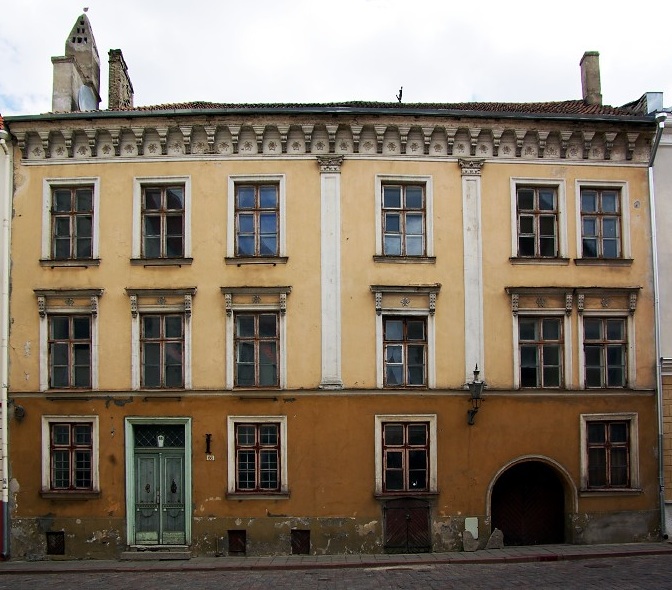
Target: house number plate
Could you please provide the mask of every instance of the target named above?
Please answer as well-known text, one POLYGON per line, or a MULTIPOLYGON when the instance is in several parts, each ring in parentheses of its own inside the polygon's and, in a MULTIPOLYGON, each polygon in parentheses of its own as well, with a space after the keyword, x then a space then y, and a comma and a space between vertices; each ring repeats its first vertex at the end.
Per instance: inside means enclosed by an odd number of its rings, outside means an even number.
POLYGON ((215 455, 213 454, 206 454, 206 460, 209 461, 215 461, 215 455))

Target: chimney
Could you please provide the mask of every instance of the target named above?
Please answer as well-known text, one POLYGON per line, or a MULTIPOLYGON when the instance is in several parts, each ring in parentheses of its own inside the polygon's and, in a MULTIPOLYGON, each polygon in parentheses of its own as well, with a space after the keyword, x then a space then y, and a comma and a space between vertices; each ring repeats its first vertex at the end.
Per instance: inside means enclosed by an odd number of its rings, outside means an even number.
POLYGON ((602 100, 599 61, 599 52, 593 51, 586 51, 583 56, 580 63, 583 100, 587 105, 602 105, 602 100))
POLYGON ((109 52, 109 77, 108 110, 115 110, 127 108, 133 108, 133 87, 128 72, 127 66, 120 49, 111 49, 109 52))

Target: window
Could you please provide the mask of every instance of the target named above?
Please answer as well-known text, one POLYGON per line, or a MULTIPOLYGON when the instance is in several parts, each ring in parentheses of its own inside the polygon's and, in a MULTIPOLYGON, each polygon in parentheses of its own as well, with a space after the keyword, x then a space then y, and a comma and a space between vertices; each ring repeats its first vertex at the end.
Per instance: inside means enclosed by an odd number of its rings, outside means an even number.
POLYGON ((152 389, 191 389, 191 320, 192 300, 197 288, 186 288, 182 289, 125 289, 130 298, 132 318, 131 326, 132 348, 132 388, 136 390, 141 388, 152 389))
POLYGON ((44 180, 43 199, 43 222, 42 263, 50 266, 69 265, 86 266, 98 264, 98 236, 99 180, 95 178, 73 178, 71 179, 48 179, 44 180))
POLYGON ((144 258, 169 258, 182 257, 184 253, 184 186, 144 186, 142 190, 142 253, 144 258))
POLYGON ((234 264, 273 263, 286 262, 285 243, 285 175, 263 175, 241 176, 229 176, 229 186, 227 240, 227 263, 234 264))
POLYGON ((141 318, 141 388, 180 388, 184 386, 184 317, 180 314, 143 314, 141 318))
POLYGON ((432 178, 425 176, 402 176, 376 175, 376 226, 377 240, 375 261, 384 262, 400 262, 405 260, 427 262, 433 262, 432 216, 433 204, 432 178))
POLYGON ((287 449, 286 445, 287 429, 287 420, 285 416, 229 416, 228 421, 228 494, 243 498, 265 497, 267 495, 288 495, 287 474, 287 449))
POLYGON ((613 189, 581 188, 581 220, 582 254, 583 258, 622 258, 621 229, 621 207, 619 191, 613 189))
POLYGON ((425 423, 383 423, 383 453, 384 469, 383 490, 387 492, 408 491, 428 491, 429 445, 429 425, 425 423))
POLYGON ((236 215, 236 256, 279 256, 279 201, 278 186, 274 184, 263 184, 259 185, 245 184, 238 184, 235 189, 236 215))
POLYGON ((92 232, 93 228, 93 188, 89 186, 82 187, 62 187, 53 189, 52 198, 52 259, 78 259, 92 258, 93 252, 92 232))
POLYGON ((638 424, 637 415, 633 413, 621 414, 597 414, 581 416, 582 472, 582 487, 584 491, 608 491, 637 490, 639 486, 638 441, 638 424))
POLYGON ((279 352, 279 319, 277 313, 237 313, 235 317, 235 342, 236 354, 235 387, 277 387, 279 383, 278 376, 279 352))
POLYGON ((144 177, 135 179, 134 191, 133 258, 139 264, 174 264, 176 259, 181 263, 189 263, 191 252, 191 234, 190 230, 191 208, 191 183, 189 177, 144 177))
POLYGON ((585 317, 583 323, 584 341, 585 377, 585 386, 591 388, 625 387, 627 379, 627 345, 626 322, 625 318, 611 317, 585 317))
POLYGON ((518 322, 520 362, 520 386, 541 388, 554 387, 562 387, 563 363, 563 320, 559 317, 519 317, 518 322))
POLYGON ((389 185, 385 184, 382 188, 383 255, 388 256, 421 256, 425 254, 425 201, 423 185, 389 185))
POLYGON ((518 249, 517 256, 522 257, 549 258, 558 257, 558 201, 556 187, 518 187, 516 195, 518 240, 518 249))
POLYGON ((426 363, 427 345, 426 322, 425 318, 409 317, 383 317, 385 379, 384 383, 386 387, 426 386, 426 363))
POLYGON ((91 388, 92 335, 90 315, 50 315, 48 319, 49 327, 49 388, 91 388))
POLYGON ((83 289, 79 290, 35 290, 40 318, 40 390, 97 389, 98 385, 98 327, 98 302, 103 293, 103 289, 83 289))
POLYGON ((376 494, 386 494, 415 493, 424 494, 437 492, 436 415, 379 415, 375 417, 376 477, 376 494))
POLYGON ((48 495, 97 493, 99 489, 98 458, 98 418, 93 416, 44 416, 42 420, 42 438, 43 442, 42 465, 42 495, 48 495))
POLYGON ((274 492, 280 489, 279 467, 280 463, 280 446, 279 425, 275 422, 265 424, 235 424, 236 450, 236 491, 251 492, 259 491, 268 492, 274 492))
POLYGON ((226 331, 226 380, 227 388, 287 388, 286 372, 286 347, 287 297, 292 288, 288 286, 276 287, 221 287, 224 296, 227 316, 226 331))

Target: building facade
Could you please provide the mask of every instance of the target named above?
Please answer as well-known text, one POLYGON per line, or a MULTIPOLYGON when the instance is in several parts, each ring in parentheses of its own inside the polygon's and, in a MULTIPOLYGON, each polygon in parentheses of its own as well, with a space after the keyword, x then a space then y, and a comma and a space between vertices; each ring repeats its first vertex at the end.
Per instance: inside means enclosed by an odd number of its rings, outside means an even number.
POLYGON ((97 50, 85 15, 67 41, 78 45, 65 73, 61 58, 55 58, 54 113, 8 118, 14 149, 10 371, 11 399, 25 411, 10 421, 12 556, 114 557, 132 548, 186 549, 193 554, 266 554, 460 550, 467 530, 482 547, 497 527, 507 544, 620 542, 653 539, 660 535, 654 318, 648 165, 656 121, 643 111, 601 105, 598 56, 588 52, 582 62, 584 99, 546 104, 456 104, 223 105, 206 103, 135 108, 122 52, 110 52, 110 108, 100 112, 95 77, 97 50))

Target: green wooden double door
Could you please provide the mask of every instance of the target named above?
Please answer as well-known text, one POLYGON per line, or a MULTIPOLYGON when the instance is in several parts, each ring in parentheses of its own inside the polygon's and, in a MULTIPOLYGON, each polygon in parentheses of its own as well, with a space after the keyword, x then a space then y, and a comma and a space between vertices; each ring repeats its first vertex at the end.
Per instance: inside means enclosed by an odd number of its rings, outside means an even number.
POLYGON ((135 543, 139 545, 182 545, 186 543, 186 521, 185 455, 183 449, 135 449, 135 543))

